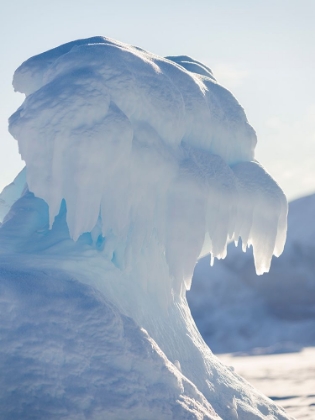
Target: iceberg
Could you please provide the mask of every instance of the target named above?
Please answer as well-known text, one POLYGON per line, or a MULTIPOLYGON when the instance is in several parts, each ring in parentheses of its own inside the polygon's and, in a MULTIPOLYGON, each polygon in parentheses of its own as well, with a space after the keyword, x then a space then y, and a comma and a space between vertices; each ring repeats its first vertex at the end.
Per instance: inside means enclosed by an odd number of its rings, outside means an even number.
POLYGON ((29 59, 16 70, 13 81, 14 89, 27 95, 24 102, 10 118, 9 131, 18 142, 20 154, 26 165, 23 175, 27 186, 5 216, 0 229, 1 281, 5 313, 1 326, 5 334, 0 360, 3 370, 0 407, 7 418, 142 419, 289 419, 282 409, 255 390, 229 368, 222 365, 205 344, 194 323, 186 299, 195 265, 200 256, 210 253, 212 261, 226 257, 228 243, 241 239, 244 249, 252 245, 257 274, 269 270, 272 255, 281 255, 286 237, 287 201, 281 189, 254 157, 256 134, 248 122, 244 111, 230 92, 217 83, 210 69, 194 59, 184 56, 163 58, 135 47, 102 36, 68 43, 29 59))

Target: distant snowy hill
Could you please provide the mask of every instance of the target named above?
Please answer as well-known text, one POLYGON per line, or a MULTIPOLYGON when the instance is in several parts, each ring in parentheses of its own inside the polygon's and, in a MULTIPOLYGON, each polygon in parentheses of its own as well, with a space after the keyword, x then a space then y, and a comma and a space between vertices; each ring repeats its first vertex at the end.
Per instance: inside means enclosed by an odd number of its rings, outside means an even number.
POLYGON ((270 272, 260 276, 255 275, 251 252, 243 253, 240 248, 235 248, 233 244, 229 245, 228 255, 225 260, 215 262, 214 266, 210 267, 208 257, 201 259, 196 267, 191 290, 186 295, 196 323, 205 340, 214 352, 222 353, 227 352, 248 351, 258 346, 257 352, 291 351, 303 346, 315 346, 315 219, 315 194, 292 201, 289 205, 287 240, 283 254, 278 258, 273 258, 270 272))

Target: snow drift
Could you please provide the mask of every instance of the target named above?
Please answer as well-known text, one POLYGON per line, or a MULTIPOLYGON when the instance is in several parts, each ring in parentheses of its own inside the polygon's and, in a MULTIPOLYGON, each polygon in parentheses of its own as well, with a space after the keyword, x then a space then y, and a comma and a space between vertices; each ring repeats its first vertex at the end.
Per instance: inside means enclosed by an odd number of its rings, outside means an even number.
MULTIPOLYGON (((9 130, 18 141, 20 153, 26 164, 26 178, 28 189, 12 206, 1 227, 0 246, 3 262, 36 278, 38 270, 49 275, 49 282, 56 278, 76 280, 74 290, 84 285, 100 293, 105 312, 114 310, 118 317, 133 319, 126 328, 135 340, 132 353, 116 362, 116 348, 126 347, 123 333, 117 342, 105 332, 109 340, 100 356, 100 361, 107 357, 107 346, 113 346, 108 366, 126 363, 126 377, 134 371, 127 360, 141 357, 149 343, 165 369, 165 379, 157 378, 152 367, 150 375, 140 372, 136 361, 135 388, 128 387, 105 372, 102 378, 92 375, 92 382, 101 383, 104 390, 108 389, 108 382, 113 381, 117 400, 110 406, 98 406, 99 417, 120 418, 119 398, 132 398, 141 382, 151 395, 163 385, 160 401, 166 398, 167 408, 161 418, 179 418, 175 411, 181 406, 180 418, 285 419, 285 414, 217 360, 204 343, 192 319, 185 297, 198 256, 210 251, 212 258, 225 258, 228 242, 241 238, 245 248, 253 245, 256 270, 260 274, 268 270, 272 256, 282 253, 286 232, 286 199, 280 188, 254 158, 256 138, 243 110, 233 96, 216 82, 209 68, 186 56, 163 58, 134 47, 101 37, 72 42, 27 60, 15 73, 13 82, 15 89, 26 94, 26 100, 10 119, 9 130), (145 330, 136 330, 136 325, 145 330)), ((57 416, 56 391, 47 390, 51 417, 57 416)), ((32 330, 38 353, 45 354, 45 345, 41 336, 32 330)), ((128 418, 140 418, 138 404, 129 404, 128 418)), ((149 413, 147 400, 140 394, 146 418, 156 418, 156 412, 149 413)), ((65 345, 55 362, 61 367, 69 351, 65 345)), ((78 411, 77 390, 73 394, 62 389, 78 411)), ((85 388, 81 391, 88 400, 95 391, 85 388)), ((30 295, 44 293, 37 283, 30 295)), ((18 358, 26 360, 23 347, 18 347, 18 358)), ((29 389, 20 389, 24 399, 28 398, 29 389)), ((13 329, 19 331, 19 323, 12 322, 13 329)), ((92 330, 100 328, 90 319, 92 330)), ((10 352, 9 339, 3 353, 10 352)), ((99 349, 98 334, 92 334, 99 349)), ((65 381, 73 374, 69 368, 65 381)), ((92 356, 85 355, 88 364, 92 356)), ((80 361, 74 361, 74 370, 80 361)), ((83 339, 78 331, 77 340, 83 339)), ((42 317, 50 316, 47 310, 42 317)))
POLYGON ((272 261, 270 272, 258 278, 255 274, 251 253, 243 254, 239 248, 229 247, 228 257, 211 268, 206 257, 198 262, 194 274, 191 291, 187 295, 188 302, 197 325, 204 339, 214 352, 224 353, 231 352, 277 352, 296 351, 305 346, 315 346, 315 257, 314 236, 315 194, 292 201, 289 205, 287 241, 282 256, 272 261))

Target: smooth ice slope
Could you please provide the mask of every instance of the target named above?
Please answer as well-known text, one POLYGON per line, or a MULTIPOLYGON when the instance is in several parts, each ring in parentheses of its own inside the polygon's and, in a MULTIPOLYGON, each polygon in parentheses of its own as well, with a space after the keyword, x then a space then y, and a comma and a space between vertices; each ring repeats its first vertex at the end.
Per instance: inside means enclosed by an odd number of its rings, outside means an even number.
MULTIPOLYGON (((214 412, 223 419, 286 419, 284 413, 217 360, 204 343, 192 319, 185 296, 197 258, 205 252, 211 252, 212 257, 224 258, 228 241, 241 239, 245 245, 253 244, 256 269, 261 273, 268 269, 272 253, 279 255, 284 245, 286 226, 286 200, 281 190, 254 158, 255 134, 247 121, 243 110, 231 94, 216 83, 210 70, 189 57, 182 56, 165 59, 131 46, 100 37, 69 43, 28 60, 14 74, 14 87, 27 95, 23 104, 10 119, 10 131, 18 141, 21 154, 26 163, 27 190, 13 205, 0 230, 0 246, 2 263, 34 278, 39 270, 52 281, 55 277, 75 280, 78 288, 83 284, 102 295, 104 312, 109 304, 119 316, 131 318, 133 323, 146 330, 143 336, 127 323, 127 332, 135 336, 135 344, 127 358, 141 358, 148 339, 157 354, 167 377, 162 380, 142 374, 137 376, 134 389, 113 378, 114 397, 110 408, 104 404, 100 409, 100 418, 110 414, 119 419, 120 397, 132 399, 140 382, 151 393, 161 390, 159 401, 169 401, 164 418, 179 419, 170 408, 186 398, 186 418, 213 418, 214 412), (182 389, 180 371, 190 384, 182 389), (173 388, 171 384, 174 374, 177 379, 173 388)), ((66 331, 51 341, 60 342, 62 348, 52 361, 46 354, 46 343, 39 331, 32 330, 32 342, 36 343, 37 353, 61 370, 68 353, 66 331)), ((116 342, 109 339, 112 355, 109 365, 124 364, 126 375, 133 375, 133 367, 123 360, 116 362, 115 356, 125 344, 123 333, 116 342)), ((19 337, 21 317, 30 312, 30 305, 7 322, 19 337)), ((93 356, 78 347, 79 357, 73 360, 74 370, 80 369, 82 356, 86 361, 87 373, 93 356)), ((57 416, 58 394, 49 391, 50 416, 57 416)), ((39 284, 35 284, 19 302, 44 294, 39 284)), ((24 372, 27 356, 25 345, 19 347, 15 361, 22 360, 20 372, 24 372)), ((78 398, 78 390, 72 395, 66 387, 63 406, 78 398)), ((18 376, 9 391, 14 395, 19 388, 26 399, 28 390, 20 389, 18 376)), ((91 388, 83 388, 79 398, 94 399, 91 388)), ((20 286, 18 282, 12 293, 8 292, 9 307, 20 286)), ((82 330, 76 332, 76 342, 85 342, 82 330)), ((147 400, 140 394, 144 411, 148 408, 147 400)), ((51 290, 50 297, 58 306, 57 295, 51 290)), ((64 377, 65 383, 72 377, 71 368, 64 377)), ((94 330, 95 322, 88 316, 87 323, 94 330)), ((10 353, 10 337, 3 353, 10 353)), ((98 334, 92 334, 96 342, 90 346, 98 346, 98 334)), ((111 380, 104 372, 103 384, 111 380)), ((101 383, 92 374, 91 383, 101 383)), ((51 376, 52 384, 60 378, 51 376)), ((107 353, 105 346, 100 362, 107 353)), ((49 311, 40 315, 49 318, 49 311)))
POLYGON ((260 353, 296 351, 305 346, 315 346, 315 248, 314 244, 315 228, 314 222, 315 210, 315 194, 292 201, 289 205, 287 241, 282 256, 272 261, 270 272, 258 277, 255 274, 251 253, 243 254, 240 249, 229 247, 227 259, 219 262, 213 267, 209 267, 209 258, 200 259, 195 270, 191 290, 187 296, 195 321, 204 339, 214 352, 225 353, 238 351, 260 353))

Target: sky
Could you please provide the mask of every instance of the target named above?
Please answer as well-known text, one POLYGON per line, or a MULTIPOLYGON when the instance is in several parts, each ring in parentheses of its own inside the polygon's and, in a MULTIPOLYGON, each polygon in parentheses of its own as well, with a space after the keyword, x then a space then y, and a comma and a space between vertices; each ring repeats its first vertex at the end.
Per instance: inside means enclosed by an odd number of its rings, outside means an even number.
POLYGON ((315 192, 315 24, 315 0, 266 0, 262 1, 244 0, 161 0, 157 1, 125 0, 91 0, 87 1, 75 0, 7 0, 1 5, 0 28, 1 41, 0 92, 0 190, 11 181, 24 165, 18 153, 17 143, 7 131, 7 120, 23 101, 23 95, 14 92, 11 84, 14 71, 24 61, 30 57, 69 41, 97 35, 105 36, 138 46, 162 56, 185 54, 203 62, 211 68, 218 82, 230 90, 244 108, 249 121, 256 131, 258 138, 256 157, 277 181, 290 200, 315 192))

